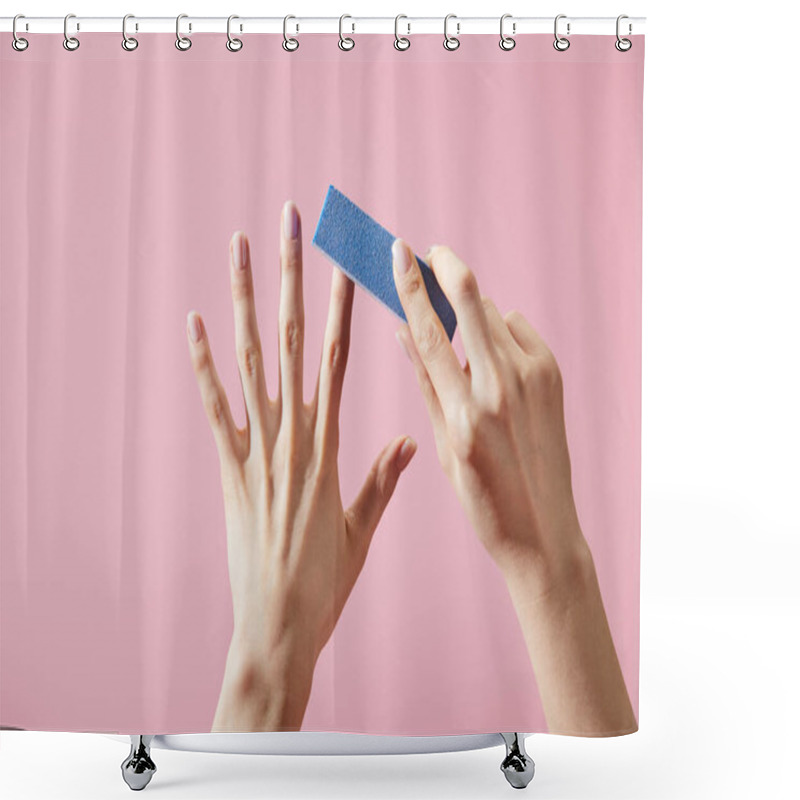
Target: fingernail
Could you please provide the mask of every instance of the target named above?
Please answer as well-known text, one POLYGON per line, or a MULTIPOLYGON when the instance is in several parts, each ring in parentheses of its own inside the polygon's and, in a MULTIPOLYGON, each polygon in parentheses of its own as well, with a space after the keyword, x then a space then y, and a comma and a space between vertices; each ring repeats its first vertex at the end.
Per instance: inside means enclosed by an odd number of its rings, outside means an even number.
POLYGON ((402 329, 395 330, 395 337, 397 341, 400 345, 407 358, 411 361, 411 357, 402 334, 402 329))
POLYGON ((187 316, 187 324, 190 336, 193 342, 196 343, 200 341, 202 334, 202 324, 199 315, 191 310, 187 316))
POLYGON ((298 226, 299 222, 296 208, 292 201, 286 201, 284 209, 284 234, 287 239, 293 240, 297 238, 298 232, 298 226))
POLYGON ((408 464, 417 448, 417 444, 411 437, 407 437, 399 450, 398 459, 398 466, 400 470, 403 470, 408 464))
POLYGON ((247 257, 245 237, 243 233, 238 233, 233 247, 234 261, 234 265, 237 270, 241 271, 245 269, 247 257))
POLYGON ((410 253, 408 247, 401 239, 398 238, 393 241, 392 250, 393 258, 397 273, 401 275, 407 273, 411 266, 411 262, 410 253))

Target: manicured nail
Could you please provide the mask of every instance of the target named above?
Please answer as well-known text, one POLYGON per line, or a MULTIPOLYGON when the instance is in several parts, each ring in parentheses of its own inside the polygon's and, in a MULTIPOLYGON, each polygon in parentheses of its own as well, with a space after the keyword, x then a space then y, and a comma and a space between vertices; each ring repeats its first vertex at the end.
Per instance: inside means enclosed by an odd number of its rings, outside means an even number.
POLYGON ((234 260, 234 265, 237 270, 241 271, 245 269, 247 260, 247 251, 244 233, 239 232, 236 237, 233 248, 234 260))
POLYGON ((411 459, 417 448, 416 442, 410 437, 406 437, 399 451, 398 458, 398 466, 401 471, 407 466, 411 459))
POLYGON ((411 361, 411 356, 407 347, 404 336, 402 334, 402 329, 395 330, 395 337, 397 341, 400 345, 407 358, 411 361))
POLYGON ((407 245, 399 238, 394 240, 392 247, 392 252, 395 266, 397 273, 401 275, 407 273, 411 266, 411 261, 409 249, 407 245))
POLYGON ((284 208, 284 234, 287 239, 293 240, 297 238, 299 222, 296 207, 292 201, 286 201, 284 208))
POLYGON ((200 340, 202 335, 202 324, 199 315, 194 311, 190 311, 187 316, 187 324, 190 336, 193 342, 197 344, 200 340))

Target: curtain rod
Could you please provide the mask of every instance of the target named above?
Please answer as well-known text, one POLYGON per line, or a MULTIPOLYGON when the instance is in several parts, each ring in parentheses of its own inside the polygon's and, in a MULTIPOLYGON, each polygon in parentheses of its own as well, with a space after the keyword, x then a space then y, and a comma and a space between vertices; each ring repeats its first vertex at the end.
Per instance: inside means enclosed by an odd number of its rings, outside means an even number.
MULTIPOLYGON (((288 24, 288 33, 337 33, 341 27, 344 34, 361 33, 393 33, 397 22, 399 34, 430 33, 443 34, 445 16, 434 17, 400 16, 398 20, 394 17, 368 17, 345 15, 341 23, 339 17, 292 16, 288 24)), ((613 35, 616 31, 617 17, 571 17, 559 14, 559 29, 562 34, 582 34, 613 35)), ((487 33, 499 33, 500 17, 461 17, 450 15, 448 30, 451 35, 487 33)), ((507 35, 535 33, 553 33, 555 17, 518 17, 506 15, 504 30, 507 35)), ((116 32, 122 30, 122 17, 83 17, 75 15, 69 18, 69 33, 116 32)), ((284 29, 284 17, 251 17, 241 16, 232 21, 232 29, 237 33, 282 33, 284 29)), ((64 32, 65 17, 33 17, 21 16, 17 22, 17 33, 35 33, 64 32)), ((228 17, 202 17, 186 15, 181 20, 182 33, 215 32, 227 32, 228 17)), ((176 17, 140 17, 130 16, 127 23, 127 32, 149 32, 176 31, 176 17)), ((625 35, 644 34, 646 17, 626 17, 622 28, 625 35)), ((0 30, 11 32, 13 24, 13 17, 1 17, 0 30)))

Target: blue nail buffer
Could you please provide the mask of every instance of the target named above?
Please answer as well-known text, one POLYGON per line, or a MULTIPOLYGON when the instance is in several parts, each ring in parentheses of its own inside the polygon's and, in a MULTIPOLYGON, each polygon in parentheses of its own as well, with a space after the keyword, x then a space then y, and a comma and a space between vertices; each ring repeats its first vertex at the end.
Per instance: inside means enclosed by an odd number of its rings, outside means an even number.
MULTIPOLYGON (((406 317, 396 290, 393 274, 393 259, 391 249, 395 236, 379 224, 352 201, 333 186, 329 185, 313 237, 312 242, 350 278, 380 301, 405 322, 406 317)), ((456 316, 430 267, 416 256, 432 306, 438 315, 451 341, 456 327, 456 316)))

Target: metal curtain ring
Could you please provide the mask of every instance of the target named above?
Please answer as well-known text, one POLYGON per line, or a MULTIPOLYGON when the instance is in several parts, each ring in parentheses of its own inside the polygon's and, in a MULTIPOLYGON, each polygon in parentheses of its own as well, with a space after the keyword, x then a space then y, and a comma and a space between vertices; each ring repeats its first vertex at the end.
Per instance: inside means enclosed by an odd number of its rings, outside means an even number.
MULTIPOLYGON (((353 19, 349 14, 342 14, 339 19, 339 40, 338 45, 340 49, 347 51, 352 50, 355 45, 355 42, 353 38, 343 36, 343 22, 345 18, 353 19)), ((353 22, 352 26, 352 30, 355 31, 355 25, 353 22)))
MULTIPOLYGON (((404 18, 408 19, 406 14, 400 14, 395 17, 395 24, 394 28, 395 36, 394 46, 396 49, 401 51, 406 50, 410 47, 411 43, 409 38, 399 36, 398 27, 399 19, 404 18)), ((408 33, 410 33, 410 23, 407 23, 408 33)))
MULTIPOLYGON (((516 43, 515 39, 511 36, 506 35, 504 32, 504 23, 505 19, 510 18, 514 15, 507 13, 501 16, 500 21, 500 40, 499 44, 500 48, 506 51, 512 50, 515 47, 516 43)), ((516 28, 515 23, 512 23, 512 31, 514 34, 516 28)))
MULTIPOLYGON (((621 15, 617 17, 616 26, 616 39, 615 46, 618 51, 622 52, 626 52, 630 50, 632 46, 632 41, 627 38, 621 38, 620 33, 620 26, 621 20, 630 18, 626 15, 621 15)), ((631 27, 629 23, 629 34, 631 31, 631 27)))
MULTIPOLYGON (((64 39, 63 44, 64 48, 70 51, 76 50, 80 44, 79 40, 75 37, 68 34, 68 20, 77 16, 71 13, 65 16, 64 21, 64 39)), ((76 29, 79 30, 79 25, 76 29)))
MULTIPOLYGON (((555 17, 554 26, 554 48, 561 52, 566 51, 570 45, 570 41, 566 38, 560 35, 558 29, 559 20, 568 18, 566 14, 560 14, 555 17)), ((567 36, 570 32, 570 23, 567 21, 567 36)))
POLYGON ((227 39, 226 46, 229 51, 233 52, 237 52, 241 50, 243 46, 243 42, 242 40, 231 35, 231 23, 233 19, 239 19, 239 15, 229 15, 227 22, 227 39))
POLYGON ((17 20, 21 18, 26 18, 21 13, 14 16, 12 24, 12 47, 17 51, 21 52, 27 49, 29 43, 27 39, 18 36, 17 31, 17 20))
POLYGON ((138 48, 138 39, 128 36, 126 28, 128 19, 134 18, 134 14, 127 14, 123 17, 122 26, 122 40, 121 45, 125 51, 132 51, 138 48))
MULTIPOLYGON (((188 50, 192 45, 191 39, 181 34, 180 29, 180 21, 184 18, 188 18, 188 14, 179 14, 176 19, 176 40, 175 44, 176 48, 182 51, 188 50)), ((189 29, 191 32, 191 23, 189 29)))
MULTIPOLYGON (((452 51, 456 50, 460 45, 460 41, 457 37, 457 35, 451 37, 448 33, 448 21, 452 18, 457 18, 457 15, 452 13, 445 16, 444 21, 444 36, 443 45, 447 50, 452 51)), ((456 34, 458 34, 460 30, 460 22, 456 22, 456 34)))
MULTIPOLYGON (((289 19, 297 19, 292 15, 287 15, 284 17, 283 28, 283 40, 282 45, 283 49, 289 52, 292 52, 298 49, 300 43, 297 38, 287 36, 287 23, 289 19)), ((299 30, 299 25, 296 29, 299 30)))

